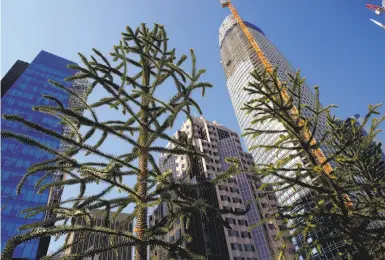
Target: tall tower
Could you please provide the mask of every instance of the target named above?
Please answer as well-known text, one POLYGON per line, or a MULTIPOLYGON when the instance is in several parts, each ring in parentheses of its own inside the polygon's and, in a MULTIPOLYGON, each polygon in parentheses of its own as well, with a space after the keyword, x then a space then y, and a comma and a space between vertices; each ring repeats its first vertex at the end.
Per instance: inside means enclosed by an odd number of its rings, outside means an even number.
MULTIPOLYGON (((32 107, 38 105, 56 105, 52 101, 43 98, 42 95, 54 96, 61 101, 65 107, 71 107, 76 103, 67 92, 49 84, 47 79, 52 79, 73 90, 81 95, 84 91, 83 86, 64 81, 66 77, 73 75, 77 71, 67 68, 67 65, 75 63, 44 51, 41 51, 30 64, 22 62, 16 63, 17 67, 12 67, 13 73, 6 81, 9 82, 7 91, 3 93, 1 105, 2 113, 21 116, 26 119, 65 135, 65 130, 57 117, 33 111, 32 107)), ((20 233, 19 226, 45 220, 44 211, 33 217, 25 219, 21 211, 27 208, 46 205, 52 198, 60 199, 57 191, 52 192, 46 191, 38 195, 34 186, 45 173, 41 172, 27 179, 19 195, 16 194, 16 186, 31 165, 54 158, 53 155, 37 148, 25 145, 12 139, 3 139, 1 145, 1 198, 2 202, 1 221, 2 225, 1 240, 2 251, 9 238, 20 233)), ((1 129, 28 136, 33 139, 54 149, 58 149, 63 147, 59 140, 30 129, 20 123, 1 119, 1 129)), ((20 245, 15 249, 13 257, 17 259, 38 259, 42 256, 46 255, 50 239, 49 237, 33 240, 20 245)), ((44 183, 50 182, 63 176, 55 173, 48 178, 44 183)))
MULTIPOLYGON (((223 209, 242 210, 249 202, 251 207, 247 215, 241 216, 228 215, 224 216, 232 228, 231 230, 215 223, 203 223, 198 215, 189 230, 185 229, 183 223, 179 223, 166 239, 173 240, 178 238, 180 234, 186 232, 192 236, 193 240, 191 244, 186 245, 190 250, 204 255, 209 259, 272 259, 277 247, 281 246, 280 241, 275 241, 274 237, 278 231, 276 227, 284 228, 276 223, 266 223, 248 232, 248 227, 255 224, 268 213, 270 206, 277 203, 275 196, 265 196, 257 190, 261 183, 255 176, 251 176, 245 172, 216 186, 214 191, 203 194, 197 194, 208 201, 212 205, 223 209), (257 196, 261 199, 256 200, 257 196)), ((181 130, 192 136, 192 126, 194 129, 194 143, 198 150, 206 154, 208 158, 202 158, 197 162, 192 162, 192 170, 188 177, 186 171, 188 164, 186 156, 172 156, 164 165, 161 157, 161 170, 172 170, 175 177, 193 182, 203 178, 211 179, 227 170, 229 166, 225 161, 226 158, 238 158, 244 170, 253 165, 252 155, 244 152, 241 146, 239 137, 236 133, 214 121, 210 122, 202 118, 193 118, 193 126, 189 120, 184 123, 181 130)), ((160 205, 151 217, 150 222, 155 223, 168 213, 164 205, 160 205)), ((160 260, 158 251, 156 256, 160 260)))
MULTIPOLYGON (((250 95, 244 90, 248 83, 255 80, 250 74, 253 70, 262 71, 264 66, 250 42, 233 16, 229 15, 223 22, 219 30, 219 40, 221 61, 226 76, 228 89, 238 122, 243 133, 248 128, 253 128, 250 122, 254 119, 245 113, 247 111, 240 109, 250 100, 259 97, 250 95)), ((268 39, 260 28, 248 22, 243 22, 261 49, 264 55, 273 68, 277 67, 277 74, 281 83, 289 80, 288 74, 295 75, 296 72, 285 58, 274 46, 268 39)), ((264 149, 254 149, 251 153, 256 164, 268 164, 273 163, 283 157, 285 153, 272 150, 268 151, 264 149)), ((282 204, 289 204, 304 196, 307 196, 308 191, 304 189, 292 189, 288 191, 276 193, 278 202, 282 204)), ((279 139, 279 134, 274 135, 261 135, 255 138, 249 135, 245 137, 245 141, 248 148, 258 145, 271 144, 275 143, 279 139)), ((316 97, 306 85, 302 85, 302 102, 314 108, 316 101, 316 97)), ((263 130, 283 130, 283 126, 277 121, 273 122, 269 121, 258 125, 258 128, 263 130)), ((323 259, 334 259, 334 252, 337 247, 342 246, 332 243, 329 245, 324 245, 324 251, 328 257, 323 259)), ((321 115, 318 129, 314 136, 317 141, 326 128, 326 120, 321 115)), ((293 239, 298 246, 304 242, 302 238, 293 239)), ((330 151, 328 147, 322 146, 322 152, 327 155, 330 151)), ((305 116, 312 116, 310 111, 306 109, 302 111, 305 116)), ((327 230, 319 230, 318 235, 327 235, 327 230)), ((262 181, 267 182, 273 182, 277 179, 271 178, 262 181)), ((301 162, 299 157, 296 162, 301 162)))

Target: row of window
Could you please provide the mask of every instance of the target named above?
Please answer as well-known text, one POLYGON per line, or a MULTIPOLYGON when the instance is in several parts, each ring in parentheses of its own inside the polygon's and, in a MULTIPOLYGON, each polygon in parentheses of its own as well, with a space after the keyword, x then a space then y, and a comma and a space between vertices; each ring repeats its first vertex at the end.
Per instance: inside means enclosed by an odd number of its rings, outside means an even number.
POLYGON ((36 71, 39 70, 45 73, 45 74, 49 74, 54 76, 58 76, 62 79, 69 76, 68 73, 64 72, 64 71, 52 68, 53 67, 48 67, 42 64, 37 63, 33 63, 29 65, 28 70, 29 71, 33 70, 32 69, 36 71))
POLYGON ((217 164, 221 163, 220 162, 220 160, 218 160, 210 159, 210 163, 214 163, 215 162, 217 164))
POLYGON ((17 144, 13 144, 5 141, 2 144, 1 150, 3 154, 7 154, 10 155, 12 154, 18 156, 22 155, 29 156, 39 159, 44 158, 50 158, 52 157, 50 153, 40 149, 36 149, 35 147, 28 146, 24 146, 17 144))
POLYGON ((249 161, 246 161, 242 159, 241 158, 241 162, 244 164, 250 165, 250 166, 254 164, 249 161))
POLYGON ((241 208, 234 208, 226 206, 223 206, 223 209, 226 210, 237 212, 241 212, 245 210, 241 208))
POLYGON ((248 174, 246 175, 247 179, 252 179, 253 181, 260 182, 260 180, 257 176, 253 175, 250 175, 248 174))
POLYGON ((254 245, 248 244, 244 244, 242 247, 242 244, 235 243, 231 243, 231 248, 232 250, 247 251, 255 252, 255 248, 254 245))
POLYGON ((62 77, 58 77, 55 75, 50 74, 46 73, 41 73, 36 70, 28 69, 25 72, 32 77, 35 78, 39 77, 40 78, 48 80, 53 80, 60 83, 65 83, 64 79, 62 77))
POLYGON ((203 148, 203 153, 212 155, 217 156, 218 156, 218 153, 216 152, 212 152, 208 150, 204 149, 203 148))
POLYGON ((228 192, 228 191, 233 192, 239 194, 240 194, 240 190, 238 188, 232 187, 228 187, 224 185, 218 185, 218 189, 220 190, 224 190, 228 192))
POLYGON ((229 183, 233 183, 237 184, 237 182, 235 178, 229 178, 223 181, 229 183))
POLYGON ((252 236, 250 232, 244 231, 239 232, 235 230, 231 229, 228 230, 228 235, 231 236, 246 238, 248 238, 252 239, 252 236))
MULTIPOLYGON (((237 224, 237 220, 233 218, 226 218, 226 221, 230 224, 236 225, 237 224)), ((247 220, 239 219, 238 220, 238 225, 239 225, 243 226, 241 225, 247 226, 249 225, 247 220)))
POLYGON ((225 195, 221 195, 220 197, 222 201, 226 201, 235 203, 239 203, 242 204, 242 200, 239 198, 235 198, 237 197, 232 198, 229 196, 225 195))
POLYGON ((205 146, 216 149, 217 147, 217 146, 213 144, 211 146, 210 143, 206 142, 205 143, 203 140, 202 145, 205 146))

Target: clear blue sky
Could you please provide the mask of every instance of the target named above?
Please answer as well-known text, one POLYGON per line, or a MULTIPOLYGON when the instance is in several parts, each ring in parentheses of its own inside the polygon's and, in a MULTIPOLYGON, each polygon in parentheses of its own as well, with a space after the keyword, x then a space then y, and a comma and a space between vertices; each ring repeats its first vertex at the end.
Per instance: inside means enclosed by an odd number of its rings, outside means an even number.
MULTIPOLYGON (((170 46, 175 47, 179 53, 188 53, 189 48, 194 48, 197 55, 199 66, 207 69, 205 80, 214 84, 214 88, 208 91, 206 97, 200 100, 205 116, 208 120, 215 120, 232 129, 239 130, 228 93, 223 70, 220 63, 218 40, 218 29, 224 18, 229 14, 229 10, 220 8, 219 0, 84 0, 64 0, 60 1, 44 0, 2 0, 1 5, 1 75, 2 77, 17 59, 30 62, 42 49, 75 62, 79 62, 77 51, 89 55, 93 47, 104 53, 110 52, 113 46, 119 42, 121 32, 127 24, 134 28, 142 22, 149 24, 156 22, 164 25, 170 38, 170 46)), ((332 103, 341 106, 334 113, 343 118, 357 113, 364 114, 368 104, 377 104, 385 101, 385 30, 369 22, 370 17, 385 23, 385 15, 378 17, 364 7, 367 2, 380 5, 381 0, 342 0, 336 1, 310 0, 232 0, 244 19, 262 28, 266 35, 286 57, 295 68, 301 68, 302 75, 306 77, 308 85, 320 85, 321 100, 324 105, 332 103)), ((383 132, 379 140, 385 140, 385 136, 383 132)))

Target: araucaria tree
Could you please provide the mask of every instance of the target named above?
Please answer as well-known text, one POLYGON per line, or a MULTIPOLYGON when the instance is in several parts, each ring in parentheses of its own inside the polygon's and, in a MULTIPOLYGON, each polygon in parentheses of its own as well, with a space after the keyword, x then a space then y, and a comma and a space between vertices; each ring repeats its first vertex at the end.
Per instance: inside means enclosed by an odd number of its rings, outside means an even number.
MULTIPOLYGON (((263 179, 269 181, 280 195, 281 203, 278 207, 272 209, 270 217, 284 219, 287 225, 293 232, 298 248, 297 254, 304 256, 308 259, 322 259, 333 255, 342 259, 385 259, 385 158, 381 145, 375 142, 379 126, 385 117, 370 119, 379 114, 378 109, 380 105, 370 106, 367 114, 360 123, 354 118, 340 120, 330 114, 330 109, 335 106, 324 107, 320 106, 318 87, 315 87, 316 99, 313 105, 303 99, 304 80, 298 73, 291 76, 289 82, 279 83, 276 71, 272 73, 254 71, 252 75, 254 79, 245 90, 255 98, 246 104, 244 108, 252 118, 253 127, 247 130, 246 135, 251 135, 256 138, 276 140, 269 144, 257 145, 251 149, 265 149, 275 154, 275 160, 268 164, 256 164, 254 172, 263 179), (262 125, 279 122, 282 127, 267 130, 262 125), (295 200, 286 200, 282 194, 289 194, 295 200), (327 247, 332 251, 324 251, 327 247)), ((262 189, 268 186, 262 185, 262 189)), ((278 236, 283 232, 279 231, 278 236)))
POLYGON ((156 154, 183 155, 192 158, 204 156, 195 150, 191 139, 182 134, 177 138, 167 133, 172 127, 178 115, 190 118, 190 113, 195 110, 201 112, 199 106, 192 96, 194 92, 201 90, 203 96, 206 88, 212 87, 210 83, 199 81, 205 70, 196 68, 196 57, 191 49, 191 73, 186 72, 182 67, 188 56, 176 57, 175 49, 170 49, 165 29, 157 23, 151 30, 143 24, 135 30, 127 27, 119 44, 115 47, 109 59, 93 48, 94 54, 89 59, 79 54, 84 66, 70 65, 77 73, 66 81, 88 80, 90 85, 87 95, 101 89, 106 93, 95 102, 89 103, 74 92, 56 82, 50 81, 55 86, 69 92, 81 105, 74 109, 66 109, 56 97, 44 97, 57 103, 53 106, 35 106, 34 110, 60 118, 63 125, 70 129, 70 135, 62 135, 16 115, 3 115, 4 119, 19 122, 30 128, 61 140, 69 148, 63 151, 57 151, 28 137, 6 131, 2 132, 2 138, 10 138, 57 155, 54 159, 34 165, 28 170, 18 187, 18 193, 23 187, 24 181, 38 172, 49 173, 36 183, 36 190, 41 191, 53 188, 61 188, 71 185, 79 185, 79 192, 69 199, 47 206, 26 210, 29 216, 50 210, 52 217, 42 222, 24 226, 25 232, 10 239, 5 247, 2 258, 11 259, 14 250, 17 245, 29 240, 41 237, 66 235, 65 243, 55 254, 62 252, 71 246, 69 239, 71 233, 76 232, 80 240, 85 239, 92 233, 110 237, 108 242, 85 252, 67 255, 62 259, 78 259, 129 246, 135 246, 135 259, 146 260, 148 245, 161 246, 173 255, 179 255, 185 258, 197 257, 182 246, 189 238, 186 234, 173 243, 158 238, 170 230, 177 219, 181 219, 187 223, 192 214, 201 211, 214 213, 222 223, 226 223, 221 216, 222 212, 200 200, 195 200, 188 195, 193 190, 210 188, 223 178, 236 172, 236 161, 228 172, 216 179, 197 184, 179 183, 172 178, 169 171, 161 172, 156 162, 156 154), (164 202, 169 204, 170 214, 160 223, 154 227, 148 228, 148 208, 164 202), (115 229, 110 228, 109 221, 131 204, 134 208, 133 213, 115 229), (95 220, 89 212, 93 209, 102 209, 105 214, 105 226, 96 226, 95 220), (119 139, 122 155, 102 147, 111 138, 119 139), (43 185, 43 180, 52 172, 62 172, 67 178, 43 185), (102 111, 112 110, 119 114, 119 118, 102 120, 102 111), (133 233, 123 228, 135 218, 137 222, 133 233), (136 184, 132 187, 125 183, 127 176, 136 177, 136 184), (173 144, 171 148, 159 147, 160 139, 173 144), (91 195, 89 186, 93 184, 102 187, 91 195), (78 217, 85 219, 86 225, 76 225, 78 217), (118 197, 105 196, 115 190, 120 192, 118 197), (92 159, 83 156, 82 160, 78 159, 77 154, 91 155, 92 159))

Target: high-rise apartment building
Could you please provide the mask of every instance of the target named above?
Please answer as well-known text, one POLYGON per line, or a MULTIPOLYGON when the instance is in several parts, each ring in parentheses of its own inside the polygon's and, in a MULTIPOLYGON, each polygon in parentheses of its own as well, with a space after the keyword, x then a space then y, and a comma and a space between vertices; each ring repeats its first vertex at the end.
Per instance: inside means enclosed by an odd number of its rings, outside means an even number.
MULTIPOLYGON (((273 122, 272 121, 261 123, 257 126, 252 126, 251 122, 254 118, 246 113, 242 108, 244 104, 253 99, 257 98, 257 96, 249 95, 244 89, 252 81, 256 80, 249 74, 255 70, 262 71, 264 68, 262 63, 259 59, 256 52, 233 16, 229 15, 223 22, 219 30, 219 39, 221 62, 224 69, 227 81, 227 85, 238 122, 243 133, 248 128, 252 128, 256 127, 262 130, 283 130, 283 125, 277 121, 273 122)), ((295 75, 296 72, 285 58, 274 46, 265 35, 263 31, 258 27, 245 21, 246 26, 260 47, 266 58, 273 68, 277 67, 277 74, 280 81, 283 82, 290 80, 288 74, 295 75)), ((256 164, 268 164, 272 163, 284 157, 286 152, 281 150, 278 154, 274 149, 267 151, 264 149, 253 149, 251 153, 256 164)), ((307 189, 292 189, 288 191, 276 193, 278 202, 284 204, 290 204, 302 197, 308 196, 307 189)), ((278 140, 280 134, 272 135, 261 135, 255 138, 249 135, 245 137, 245 141, 248 148, 258 145, 273 144, 278 140)), ((316 97, 306 85, 303 85, 301 89, 302 93, 301 102, 313 107, 316 102, 316 97)), ((337 243, 331 241, 328 245, 324 245, 324 259, 335 259, 335 249, 342 245, 342 241, 337 243)), ((318 130, 315 134, 315 139, 319 139, 326 127, 326 118, 321 115, 318 130)), ((328 232, 326 229, 317 231, 319 236, 326 236, 328 232)), ((327 155, 331 151, 325 146, 321 146, 322 152, 327 155)), ((306 109, 302 109, 304 116, 312 116, 311 112, 306 109)), ((302 238, 294 240, 297 245, 304 242, 302 238)), ((267 182, 275 182, 277 179, 271 178, 262 181, 267 182)), ((296 161, 291 161, 293 165, 302 160, 298 157, 296 161)))
MULTIPOLYGON (((110 236, 97 233, 91 233, 86 237, 82 237, 78 232, 74 232, 70 234, 69 244, 73 245, 66 250, 66 255, 71 254, 80 254, 85 253, 89 250, 95 249, 103 247, 108 244, 110 240, 110 236)), ((122 226, 122 223, 125 223, 129 214, 119 213, 113 220, 111 217, 109 223, 105 223, 105 210, 100 210, 95 209, 90 212, 91 216, 95 219, 95 225, 107 227, 113 229, 117 229, 128 232, 133 232, 133 222, 127 223, 122 226)), ((102 260, 132 260, 132 246, 125 246, 117 248, 117 255, 114 250, 110 250, 105 252, 101 252, 93 257, 88 257, 85 259, 102 260)), ((83 218, 77 218, 76 221, 76 225, 85 225, 87 221, 83 218)), ((125 242, 121 239, 113 241, 119 243, 125 242)))
MULTIPOLYGON (((274 195, 265 196, 257 190, 261 183, 256 177, 244 172, 216 186, 210 194, 202 194, 201 196, 207 199, 211 205, 224 209, 230 209, 234 211, 243 210, 249 202, 251 207, 247 215, 236 216, 229 214, 224 216, 233 229, 228 229, 215 223, 202 222, 198 216, 189 230, 185 229, 184 223, 177 223, 172 231, 164 238, 173 241, 186 231, 194 238, 192 244, 185 245, 191 250, 204 255, 209 259, 253 260, 258 259, 272 259, 277 247, 281 246, 280 241, 275 241, 274 238, 279 228, 284 229, 279 223, 267 223, 256 228, 249 232, 248 227, 255 224, 265 216, 272 205, 277 204, 276 199, 274 195)), ((244 152, 241 146, 239 136, 229 129, 215 122, 210 122, 202 118, 193 118, 193 125, 189 120, 184 123, 181 130, 191 137, 193 132, 191 127, 195 127, 193 141, 198 150, 206 154, 208 158, 202 158, 197 162, 192 162, 190 173, 186 172, 189 163, 186 156, 171 156, 164 165, 163 160, 166 155, 160 159, 160 166, 163 171, 171 170, 176 178, 193 182, 203 179, 211 179, 227 170, 229 166, 225 161, 226 158, 238 158, 243 169, 250 168, 253 164, 252 156, 248 153, 244 152)), ((154 224, 167 214, 167 209, 166 205, 160 205, 154 212, 150 219, 150 224, 154 224)), ((161 255, 159 248, 155 248, 151 253, 161 255)))
MULTIPOLYGON (((1 104, 2 113, 17 115, 55 131, 63 134, 64 130, 58 118, 31 110, 34 105, 56 105, 55 103, 41 96, 46 95, 54 96, 66 107, 70 107, 76 103, 68 93, 48 83, 48 79, 52 79, 82 95, 83 87, 63 80, 77 72, 66 67, 75 63, 42 50, 27 68, 23 68, 27 63, 20 63, 18 69, 14 69, 16 65, 12 66, 12 71, 3 78, 9 77, 4 81, 12 83, 2 97, 1 104)), ((53 158, 53 155, 34 147, 25 145, 12 139, 3 139, 1 145, 1 198, 2 202, 1 221, 1 241, 2 251, 9 238, 21 232, 17 229, 22 225, 44 220, 45 216, 43 212, 33 217, 25 219, 21 211, 27 208, 48 205, 50 190, 38 195, 34 186, 45 173, 41 172, 28 178, 25 183, 19 195, 16 194, 16 186, 29 167, 37 163, 53 158)), ((19 123, 1 119, 1 127, 3 131, 9 131, 30 137, 54 149, 59 149, 62 145, 59 140, 30 129, 19 123)), ((46 255, 50 239, 50 237, 32 240, 18 246, 14 252, 14 258, 21 259, 38 259, 42 256, 46 255)), ((44 183, 51 182, 55 176, 51 175, 44 183)))

